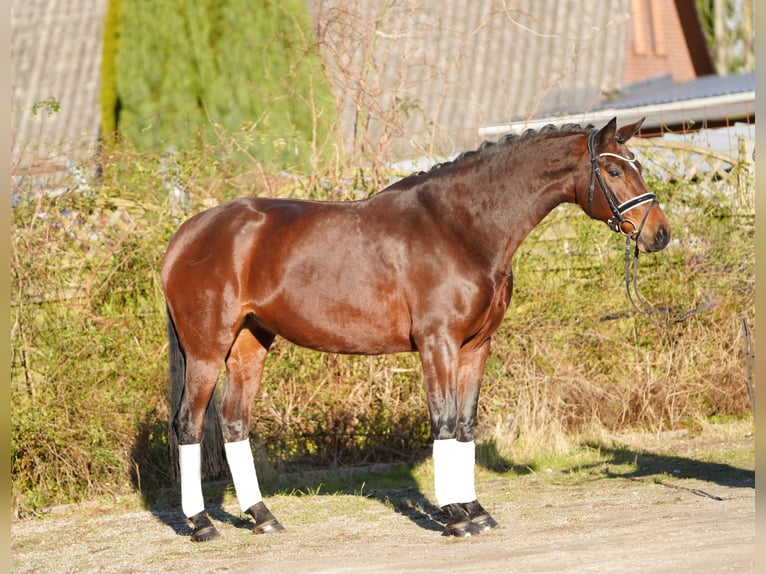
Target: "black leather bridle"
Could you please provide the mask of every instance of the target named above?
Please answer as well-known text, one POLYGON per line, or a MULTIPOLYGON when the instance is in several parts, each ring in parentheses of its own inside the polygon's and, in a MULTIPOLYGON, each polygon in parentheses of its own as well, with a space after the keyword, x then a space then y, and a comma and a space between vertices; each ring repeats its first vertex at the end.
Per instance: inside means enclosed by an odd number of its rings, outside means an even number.
POLYGON ((595 138, 598 130, 594 130, 589 134, 588 149, 591 157, 592 171, 589 192, 589 215, 592 215, 592 203, 596 180, 598 182, 611 209, 613 215, 606 224, 614 231, 620 233, 626 237, 625 255, 625 272, 624 276, 628 297, 632 305, 636 310, 654 323, 663 325, 680 322, 713 306, 712 302, 708 301, 697 307, 681 313, 671 312, 665 309, 656 309, 649 306, 639 294, 637 284, 637 266, 639 250, 636 243, 634 250, 631 280, 631 240, 637 240, 652 208, 659 203, 654 193, 648 192, 635 197, 618 204, 613 194, 606 184, 598 165, 598 159, 605 156, 614 157, 630 163, 633 168, 638 169, 635 165, 636 160, 635 156, 631 158, 608 152, 596 154, 595 149, 595 138), (645 213, 639 225, 623 215, 636 207, 647 203, 652 203, 645 213), (624 223, 629 223, 633 229, 628 232, 623 227, 624 223))
POLYGON ((595 140, 598 129, 594 129, 589 135, 588 148, 591 158, 592 169, 588 202, 588 212, 592 217, 592 204, 596 180, 598 182, 611 209, 613 216, 607 221, 607 225, 614 231, 634 239, 638 236, 648 213, 644 217, 640 226, 630 219, 624 217, 624 214, 637 207, 651 202, 652 206, 658 202, 654 193, 648 192, 627 200, 619 204, 603 178, 598 162, 599 158, 609 156, 620 159, 629 163, 636 169, 635 164, 636 160, 635 156, 631 158, 612 153, 597 154, 595 150, 595 140), (632 230, 626 231, 623 226, 626 222, 632 226, 632 230))

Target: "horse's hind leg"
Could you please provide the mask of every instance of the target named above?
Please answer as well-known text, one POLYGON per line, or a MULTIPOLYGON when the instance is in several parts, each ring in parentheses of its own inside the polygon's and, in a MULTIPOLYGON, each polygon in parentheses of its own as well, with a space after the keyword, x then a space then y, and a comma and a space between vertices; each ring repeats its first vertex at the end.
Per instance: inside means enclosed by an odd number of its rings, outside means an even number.
POLYGON ((204 429, 205 414, 215 388, 220 363, 213 361, 201 361, 187 356, 185 384, 179 407, 173 421, 173 427, 178 439, 178 448, 180 472, 182 511, 192 523, 194 528, 191 537, 193 541, 202 542, 212 540, 220 535, 211 522, 205 510, 201 481, 201 445, 204 429))
POLYGON ((268 350, 275 336, 261 329, 257 325, 248 323, 238 334, 226 361, 227 377, 221 411, 221 419, 225 450, 237 496, 242 511, 251 515, 255 522, 253 531, 258 534, 283 531, 284 527, 279 523, 264 504, 257 478, 249 437, 250 410, 259 387, 268 350))

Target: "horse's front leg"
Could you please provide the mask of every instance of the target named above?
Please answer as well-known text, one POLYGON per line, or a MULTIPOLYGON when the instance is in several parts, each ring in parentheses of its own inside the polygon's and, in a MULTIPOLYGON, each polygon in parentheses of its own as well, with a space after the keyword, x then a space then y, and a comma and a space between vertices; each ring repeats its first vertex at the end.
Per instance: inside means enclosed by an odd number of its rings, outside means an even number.
POLYGON ((490 344, 489 339, 478 346, 459 349, 443 347, 438 351, 421 353, 424 369, 433 440, 434 484, 437 502, 448 518, 446 528, 447 534, 462 537, 470 536, 495 527, 497 523, 478 502, 475 489, 475 447, 474 434, 480 385, 490 344))
MULTIPOLYGON (((490 338, 476 348, 462 348, 460 356, 460 367, 458 375, 458 414, 457 439, 472 445, 473 457, 472 469, 475 465, 475 431, 478 403, 481 384, 490 347, 490 338)), ((499 525, 481 505, 475 497, 472 501, 459 504, 460 510, 465 513, 480 532, 489 530, 499 525)))

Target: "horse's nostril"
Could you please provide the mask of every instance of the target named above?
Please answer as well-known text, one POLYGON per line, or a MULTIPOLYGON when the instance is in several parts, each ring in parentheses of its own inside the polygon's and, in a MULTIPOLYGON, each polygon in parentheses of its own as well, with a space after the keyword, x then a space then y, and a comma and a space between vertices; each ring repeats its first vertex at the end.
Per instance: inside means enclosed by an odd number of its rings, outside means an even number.
POLYGON ((664 226, 660 226, 657 230, 654 242, 657 250, 661 250, 668 245, 670 238, 670 233, 668 229, 664 226))

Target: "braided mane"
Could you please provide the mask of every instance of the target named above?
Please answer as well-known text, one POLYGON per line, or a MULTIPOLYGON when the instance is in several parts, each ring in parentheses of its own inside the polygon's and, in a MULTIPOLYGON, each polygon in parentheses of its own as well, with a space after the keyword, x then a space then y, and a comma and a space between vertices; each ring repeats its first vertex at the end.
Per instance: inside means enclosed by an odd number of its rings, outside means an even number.
POLYGON ((411 176, 421 176, 435 173, 445 168, 459 163, 463 160, 490 151, 494 152, 499 148, 532 138, 553 133, 566 133, 592 130, 594 126, 589 124, 584 127, 578 124, 570 123, 559 126, 548 124, 538 130, 532 129, 528 129, 519 134, 515 133, 510 133, 502 136, 496 141, 483 141, 476 150, 464 151, 452 160, 439 163, 434 165, 426 171, 421 171, 416 173, 411 176))

